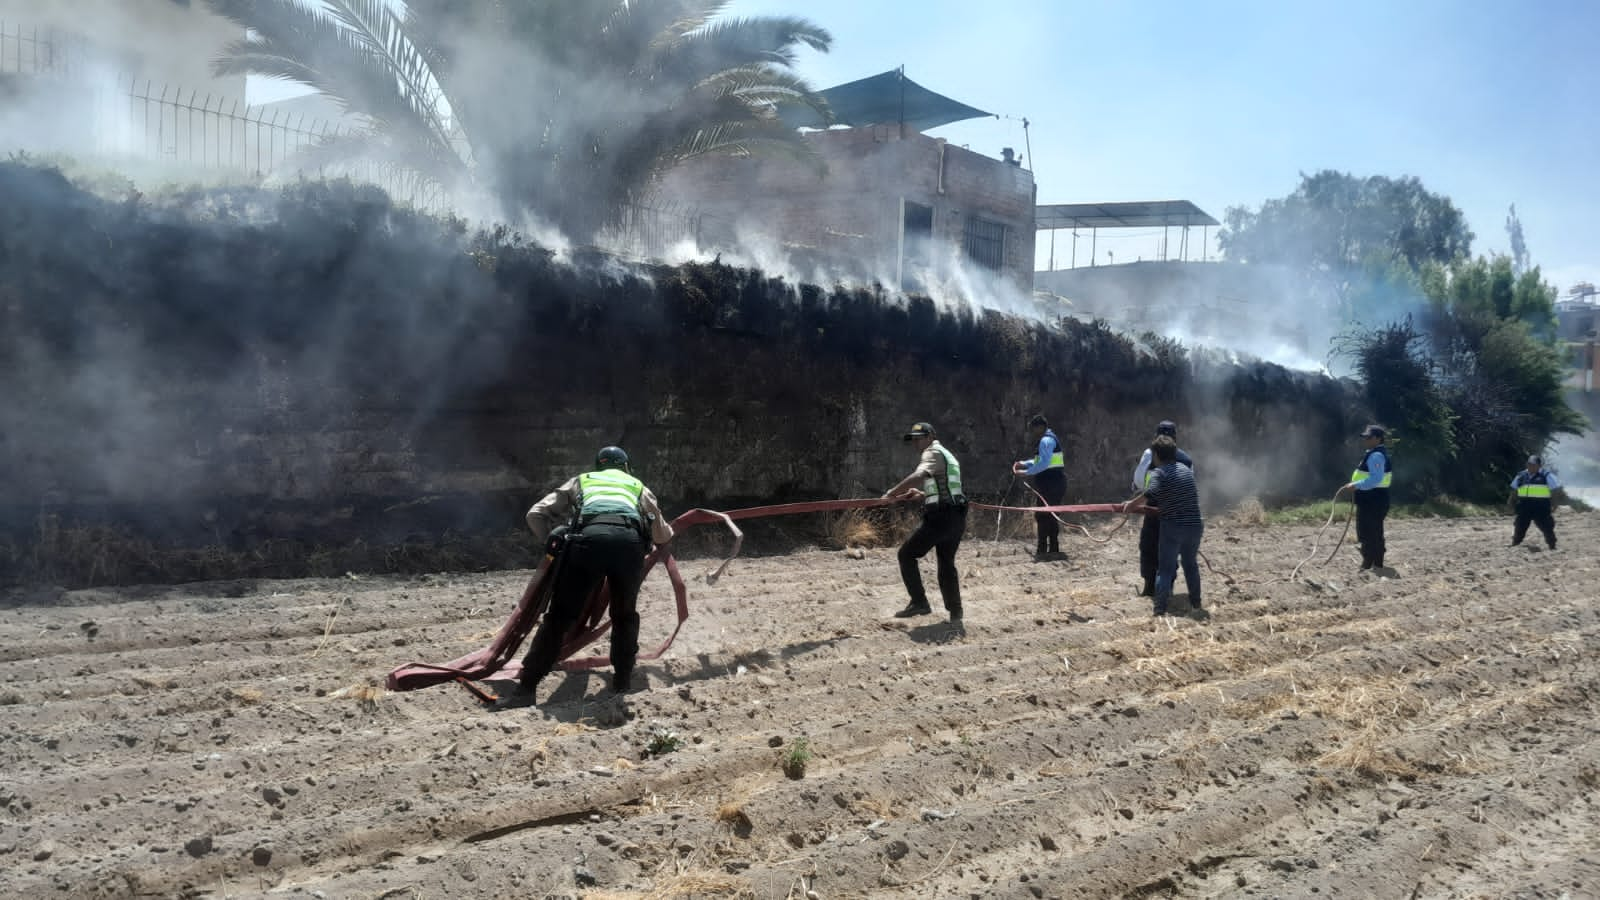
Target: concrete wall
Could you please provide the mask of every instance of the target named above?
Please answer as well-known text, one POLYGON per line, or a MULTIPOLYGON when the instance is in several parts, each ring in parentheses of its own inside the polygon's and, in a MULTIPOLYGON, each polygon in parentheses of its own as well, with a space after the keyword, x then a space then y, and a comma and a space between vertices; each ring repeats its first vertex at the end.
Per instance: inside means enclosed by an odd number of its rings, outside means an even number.
POLYGON ((901 275, 903 201, 932 208, 932 248, 926 252, 914 247, 908 251, 933 260, 933 277, 947 276, 951 260, 960 255, 966 222, 976 216, 1006 228, 1001 278, 1022 292, 1031 291, 1034 247, 1034 186, 1031 172, 913 131, 902 138, 897 126, 876 126, 808 133, 805 138, 822 167, 785 157, 738 159, 711 157, 692 161, 670 172, 660 190, 661 199, 701 209, 710 216, 709 236, 729 244, 765 239, 774 240, 802 266, 873 278, 892 286, 901 275))

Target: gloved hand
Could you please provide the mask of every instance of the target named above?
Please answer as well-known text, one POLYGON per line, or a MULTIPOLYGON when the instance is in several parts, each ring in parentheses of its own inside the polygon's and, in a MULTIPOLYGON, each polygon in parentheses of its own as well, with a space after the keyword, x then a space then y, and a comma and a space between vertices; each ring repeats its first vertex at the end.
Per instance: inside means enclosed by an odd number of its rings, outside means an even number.
POLYGON ((564 524, 551 530, 545 544, 545 554, 554 557, 559 556, 565 548, 571 537, 571 529, 564 524))

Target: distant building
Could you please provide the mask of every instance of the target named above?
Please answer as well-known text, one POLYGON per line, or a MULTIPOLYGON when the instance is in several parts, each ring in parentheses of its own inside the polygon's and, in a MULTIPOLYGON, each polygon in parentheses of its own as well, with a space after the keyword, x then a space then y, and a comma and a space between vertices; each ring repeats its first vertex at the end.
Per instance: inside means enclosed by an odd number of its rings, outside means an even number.
POLYGON ((768 240, 801 271, 879 280, 889 287, 921 292, 935 282, 987 272, 1022 292, 1032 292, 1035 188, 1032 174, 1006 150, 998 160, 923 134, 922 130, 987 114, 922 88, 895 71, 823 91, 838 123, 849 127, 809 132, 803 137, 816 161, 770 157, 732 159, 722 156, 694 159, 670 171, 657 194, 661 202, 702 211, 701 245, 747 246, 768 240))

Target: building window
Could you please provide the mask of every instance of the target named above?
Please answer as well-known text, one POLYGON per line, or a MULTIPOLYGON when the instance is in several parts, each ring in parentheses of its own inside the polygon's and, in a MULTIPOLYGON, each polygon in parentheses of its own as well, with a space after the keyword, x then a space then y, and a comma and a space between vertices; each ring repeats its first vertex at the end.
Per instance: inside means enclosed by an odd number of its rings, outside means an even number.
POLYGON ((981 266, 997 271, 1003 268, 1006 225, 973 216, 967 216, 964 226, 964 249, 966 256, 981 266))

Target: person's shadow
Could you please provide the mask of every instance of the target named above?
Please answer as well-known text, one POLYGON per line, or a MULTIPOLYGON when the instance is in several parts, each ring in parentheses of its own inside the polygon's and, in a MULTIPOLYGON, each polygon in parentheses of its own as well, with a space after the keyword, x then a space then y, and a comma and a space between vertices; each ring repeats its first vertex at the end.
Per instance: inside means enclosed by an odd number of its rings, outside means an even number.
MULTIPOLYGON (((538 694, 523 692, 515 680, 495 679, 485 682, 500 698, 486 708, 492 713, 534 713, 546 720, 573 724, 583 723, 602 728, 615 728, 627 723, 633 716, 625 696, 612 693, 609 685, 610 673, 606 671, 580 671, 576 672, 556 672, 546 677, 538 694)), ((636 689, 647 680, 643 672, 635 672, 633 685, 636 689)))
POLYGON ((914 626, 906 630, 908 637, 914 642, 921 644, 946 644, 959 641, 966 637, 966 630, 964 624, 941 621, 914 626))

